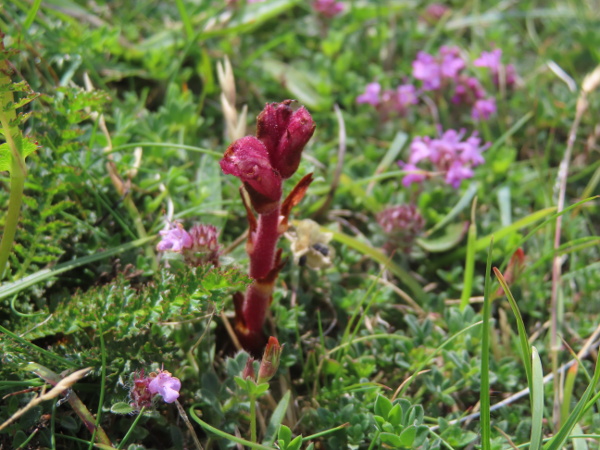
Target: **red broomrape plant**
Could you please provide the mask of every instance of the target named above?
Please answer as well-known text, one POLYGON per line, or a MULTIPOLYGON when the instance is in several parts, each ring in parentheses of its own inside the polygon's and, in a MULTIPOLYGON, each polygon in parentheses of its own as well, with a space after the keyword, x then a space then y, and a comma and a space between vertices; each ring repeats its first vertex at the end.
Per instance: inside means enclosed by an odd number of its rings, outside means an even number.
POLYGON ((275 281, 283 265, 281 261, 281 251, 276 248, 278 239, 287 229, 290 210, 300 202, 312 180, 312 174, 305 175, 282 202, 282 185, 284 180, 290 178, 298 169, 303 149, 313 134, 316 126, 309 112, 303 107, 292 109, 293 100, 286 100, 280 103, 267 104, 257 118, 256 136, 247 136, 233 142, 226 151, 220 163, 223 172, 238 177, 243 183, 240 192, 246 209, 249 231, 246 249, 250 259, 250 269, 249 274, 253 281, 244 295, 237 293, 234 298, 236 314, 235 329, 241 344, 249 351, 256 353, 263 348, 266 339, 263 329, 267 309, 271 301, 275 281))

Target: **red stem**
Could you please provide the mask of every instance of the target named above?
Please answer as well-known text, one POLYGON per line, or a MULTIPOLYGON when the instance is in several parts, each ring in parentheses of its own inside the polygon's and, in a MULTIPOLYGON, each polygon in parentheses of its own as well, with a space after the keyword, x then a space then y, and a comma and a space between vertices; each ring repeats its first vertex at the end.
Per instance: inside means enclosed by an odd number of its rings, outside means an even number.
POLYGON ((250 336, 261 336, 267 310, 270 304, 274 286, 274 281, 265 279, 274 268, 277 242, 279 238, 278 228, 280 212, 280 205, 272 212, 259 215, 257 229, 252 239, 253 246, 250 255, 250 275, 254 281, 247 289, 242 309, 245 324, 250 336))
POLYGON ((280 212, 280 204, 275 209, 275 210, 269 213, 259 215, 256 233, 253 237, 253 247, 250 256, 250 271, 249 275, 255 280, 259 280, 267 276, 274 266, 276 250, 276 245, 279 238, 278 228, 280 212))

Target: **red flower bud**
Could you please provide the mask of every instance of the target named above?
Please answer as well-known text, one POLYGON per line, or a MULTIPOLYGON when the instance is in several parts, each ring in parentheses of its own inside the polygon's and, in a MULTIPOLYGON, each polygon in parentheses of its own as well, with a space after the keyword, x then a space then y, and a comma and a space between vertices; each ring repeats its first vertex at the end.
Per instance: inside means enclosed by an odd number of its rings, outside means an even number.
POLYGON ((265 145, 272 165, 280 174, 283 179, 287 179, 293 175, 299 166, 302 151, 314 132, 316 126, 309 112, 303 106, 294 112, 290 107, 291 99, 280 103, 267 104, 257 119, 257 136, 265 145))
POLYGON ((251 135, 237 140, 228 148, 220 162, 221 167, 224 173, 236 176, 242 180, 251 200, 253 206, 257 212, 263 214, 268 212, 278 205, 282 194, 282 180, 278 172, 271 165, 265 145, 259 140, 251 135))
POLYGON ((257 380, 259 384, 269 381, 275 374, 278 368, 283 347, 278 342, 277 338, 270 336, 260 366, 257 380))

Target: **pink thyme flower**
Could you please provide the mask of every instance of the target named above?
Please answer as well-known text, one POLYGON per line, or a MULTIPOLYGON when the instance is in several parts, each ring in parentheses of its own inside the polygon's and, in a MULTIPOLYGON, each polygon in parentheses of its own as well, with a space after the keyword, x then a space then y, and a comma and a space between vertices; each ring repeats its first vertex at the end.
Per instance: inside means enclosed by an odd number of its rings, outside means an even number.
POLYGON ((472 115, 473 119, 478 120, 487 120, 490 116, 496 112, 496 101, 492 98, 487 99, 478 99, 473 106, 472 111, 472 115))
POLYGON ((156 247, 158 251, 167 251, 180 252, 185 249, 191 248, 193 243, 192 238, 179 222, 172 222, 166 230, 159 231, 162 238, 156 247))
POLYGON ((438 61, 430 54, 420 51, 412 64, 413 70, 413 77, 423 82, 423 89, 428 90, 437 90, 441 88, 442 78, 440 67, 438 61))
POLYGON ((399 109, 406 109, 409 105, 413 105, 418 103, 418 93, 415 87, 411 84, 403 84, 398 86, 396 90, 397 94, 397 100, 399 109))
POLYGON ((475 101, 485 97, 486 93, 483 87, 477 78, 461 76, 458 77, 453 96, 451 100, 454 104, 472 105, 475 101))
POLYGON ((481 141, 475 132, 463 142, 464 130, 458 131, 450 129, 444 132, 440 138, 420 137, 415 137, 410 146, 410 152, 408 163, 397 162, 404 171, 411 172, 404 176, 402 184, 407 187, 414 183, 421 183, 427 176, 417 164, 429 162, 435 171, 445 173, 445 182, 455 188, 459 187, 462 180, 473 177, 473 168, 483 163, 484 159, 482 153, 490 144, 480 145, 481 141))
POLYGON ((415 164, 409 163, 404 163, 400 160, 398 164, 399 164, 403 171, 407 172, 402 181, 402 184, 407 187, 414 183, 420 183, 425 180, 427 176, 422 169, 418 168, 415 164))
POLYGON ((495 49, 490 52, 483 51, 480 56, 473 62, 474 66, 488 68, 493 76, 493 80, 496 85, 499 85, 500 81, 500 73, 504 72, 506 86, 513 86, 516 82, 516 73, 514 65, 510 64, 505 66, 501 63, 502 53, 502 49, 495 49))
POLYGON ((360 104, 364 104, 367 103, 373 106, 378 106, 380 102, 381 85, 376 82, 368 84, 365 89, 365 92, 357 97, 356 102, 360 104))
POLYGON ((460 51, 458 47, 454 47, 442 46, 440 49, 440 53, 441 59, 440 66, 442 77, 450 79, 455 79, 458 75, 465 67, 465 62, 460 55, 460 51))
POLYGON ((172 376, 168 371, 160 370, 148 385, 148 391, 152 394, 160 394, 166 403, 173 403, 180 395, 179 391, 181 388, 181 381, 177 378, 172 376))
POLYGON ((425 224, 425 220, 414 205, 401 205, 388 208, 377 214, 376 218, 384 233, 388 239, 384 247, 390 253, 397 249, 409 251, 415 239, 422 231, 425 224))
POLYGON ((333 0, 317 0, 313 2, 313 9, 319 13, 327 17, 331 18, 339 14, 343 11, 345 7, 343 3, 333 0))
POLYGON ((473 61, 473 65, 477 67, 485 67, 490 69, 494 72, 499 72, 501 64, 502 49, 496 49, 490 52, 483 51, 480 56, 480 57, 473 61))
POLYGON ((431 24, 435 24, 451 9, 443 4, 438 3, 434 3, 429 5, 422 16, 425 21, 431 24))
POLYGON ((423 82, 423 89, 428 91, 435 90, 439 90, 442 86, 444 80, 456 81, 460 73, 465 67, 465 62, 460 55, 460 50, 456 47, 444 46, 440 48, 439 56, 435 57, 425 52, 418 52, 416 59, 412 63, 414 79, 415 78, 423 82))

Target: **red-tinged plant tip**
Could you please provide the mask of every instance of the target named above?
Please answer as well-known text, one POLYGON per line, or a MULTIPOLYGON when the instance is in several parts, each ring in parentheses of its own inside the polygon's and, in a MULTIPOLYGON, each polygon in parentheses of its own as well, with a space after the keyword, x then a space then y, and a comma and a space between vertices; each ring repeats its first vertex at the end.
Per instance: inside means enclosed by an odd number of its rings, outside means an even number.
POLYGON ((253 380, 256 378, 254 367, 254 361, 255 361, 253 357, 249 357, 247 360, 245 367, 242 373, 242 379, 246 379, 249 378, 253 380))
POLYGON ((221 167, 224 173, 233 175, 240 178, 249 194, 253 206, 258 213, 264 213, 268 212, 277 206, 282 194, 282 180, 279 174, 271 165, 265 145, 255 137, 247 136, 237 140, 228 148, 220 162, 221 167))
POLYGON ((267 104, 257 119, 257 138, 265 144, 272 166, 277 170, 283 179, 289 178, 297 171, 300 161, 302 152, 305 146, 314 133, 316 126, 309 112, 303 106, 294 112, 290 106, 292 100, 287 100, 283 102, 267 104))
POLYGON ((271 336, 269 339, 262 358, 259 370, 258 378, 257 382, 260 384, 269 381, 275 374, 279 366, 283 346, 281 346, 276 338, 271 336))

